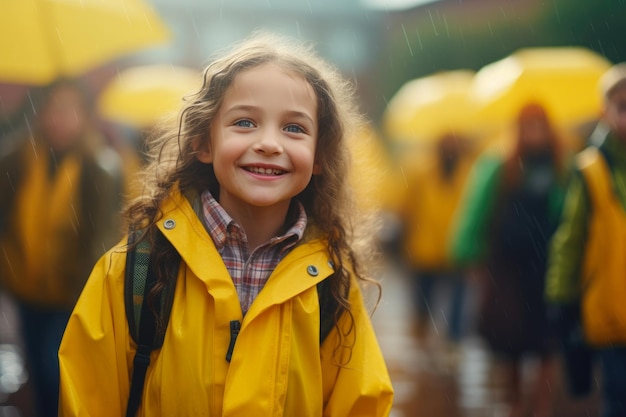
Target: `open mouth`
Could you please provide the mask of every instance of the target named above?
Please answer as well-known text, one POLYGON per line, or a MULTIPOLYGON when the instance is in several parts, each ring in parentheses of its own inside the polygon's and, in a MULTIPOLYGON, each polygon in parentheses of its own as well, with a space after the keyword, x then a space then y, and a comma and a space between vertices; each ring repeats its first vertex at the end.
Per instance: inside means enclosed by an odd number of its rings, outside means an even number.
POLYGON ((243 167, 246 171, 257 174, 261 175, 272 176, 278 176, 283 175, 287 173, 287 171, 273 168, 253 167, 247 166, 249 167, 243 167))

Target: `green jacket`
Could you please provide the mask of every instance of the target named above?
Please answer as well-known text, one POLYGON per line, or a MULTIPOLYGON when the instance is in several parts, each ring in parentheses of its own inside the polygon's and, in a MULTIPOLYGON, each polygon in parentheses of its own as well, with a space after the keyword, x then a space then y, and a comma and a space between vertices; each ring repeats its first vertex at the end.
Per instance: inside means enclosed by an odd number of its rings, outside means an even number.
MULTIPOLYGON (((456 214, 455 223, 450 239, 450 249, 451 259, 458 265, 467 267, 481 263, 488 254, 490 229, 496 203, 501 185, 501 175, 504 164, 503 156, 496 154, 486 153, 477 160, 470 174, 462 200, 456 214)), ((563 188, 558 182, 550 191, 550 211, 549 215, 557 221, 562 207, 563 195, 563 188)))
MULTIPOLYGON (((549 258, 549 264, 546 281, 546 298, 553 303, 565 304, 575 301, 580 297, 582 264, 584 257, 588 231, 588 226, 591 210, 589 196, 581 173, 577 172, 571 179, 566 194, 563 213, 560 225, 552 240, 549 258)), ((609 133, 600 147, 601 151, 610 158, 610 166, 617 196, 622 205, 626 208, 626 145, 609 133)))

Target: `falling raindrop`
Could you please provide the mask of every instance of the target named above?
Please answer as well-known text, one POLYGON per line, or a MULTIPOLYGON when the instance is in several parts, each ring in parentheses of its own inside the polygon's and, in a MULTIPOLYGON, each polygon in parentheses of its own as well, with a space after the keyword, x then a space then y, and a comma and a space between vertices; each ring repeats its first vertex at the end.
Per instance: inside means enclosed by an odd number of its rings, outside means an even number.
POLYGON ((30 90, 28 90, 27 93, 28 100, 34 115, 37 115, 37 110, 34 104, 34 103, 30 90))
POLYGON ((556 5, 556 1, 553 0, 554 12, 555 10, 556 17, 558 22, 561 23, 559 10, 557 4, 556 5))
POLYGON ((199 29, 196 23, 195 19, 192 18, 191 20, 194 31, 196 35, 197 39, 200 39, 201 37, 199 29))
POLYGON ((446 29, 447 37, 450 38, 450 34, 447 20, 446 16, 444 13, 443 17, 445 29, 446 29))
POLYGON ((500 7, 499 9, 501 13, 504 20, 508 19, 507 18, 506 12, 505 11, 503 7, 500 7))
POLYGON ((607 54, 605 50, 601 40, 599 38, 598 40, 598 46, 602 54, 606 56, 607 54))
POLYGON ((436 25, 433 18, 431 11, 429 10, 428 12, 433 28, 435 35, 438 36, 439 34, 437 30, 436 25))
POLYGON ((419 43, 420 49, 422 50, 424 49, 423 46, 420 34, 418 29, 417 26, 415 30, 417 38, 419 43))
POLYGON ((25 124, 29 133, 29 141, 30 143, 36 158, 38 158, 37 149, 35 141, 32 127, 29 119, 27 115, 28 114, 24 114, 25 124))
POLYGON ((407 35, 404 24, 401 25, 401 26, 406 42, 409 49, 410 55, 413 56, 413 52, 411 47, 410 42, 407 35))

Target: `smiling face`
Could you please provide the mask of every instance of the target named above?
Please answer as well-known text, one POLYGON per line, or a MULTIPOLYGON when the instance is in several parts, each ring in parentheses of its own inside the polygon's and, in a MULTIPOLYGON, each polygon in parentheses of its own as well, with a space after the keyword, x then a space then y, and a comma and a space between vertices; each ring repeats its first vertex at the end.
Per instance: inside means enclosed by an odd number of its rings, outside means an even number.
POLYGON ((251 210, 271 209, 285 216, 291 199, 306 188, 315 170, 315 154, 318 134, 317 101, 313 89, 305 79, 274 63, 266 63, 239 73, 226 91, 221 106, 211 125, 209 144, 198 151, 198 159, 205 163, 212 163, 220 188, 218 200, 224 209, 234 218, 249 214, 251 210))

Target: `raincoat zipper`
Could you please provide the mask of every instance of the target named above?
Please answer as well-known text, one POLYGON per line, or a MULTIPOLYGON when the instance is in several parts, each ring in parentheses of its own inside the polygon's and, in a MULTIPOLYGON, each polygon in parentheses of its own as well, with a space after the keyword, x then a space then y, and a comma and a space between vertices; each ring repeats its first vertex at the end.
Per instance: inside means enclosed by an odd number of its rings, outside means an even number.
POLYGON ((236 320, 231 320, 230 323, 230 340, 229 345, 226 356, 226 361, 230 363, 232 356, 236 340, 240 330, 241 326, 240 321, 236 320))

